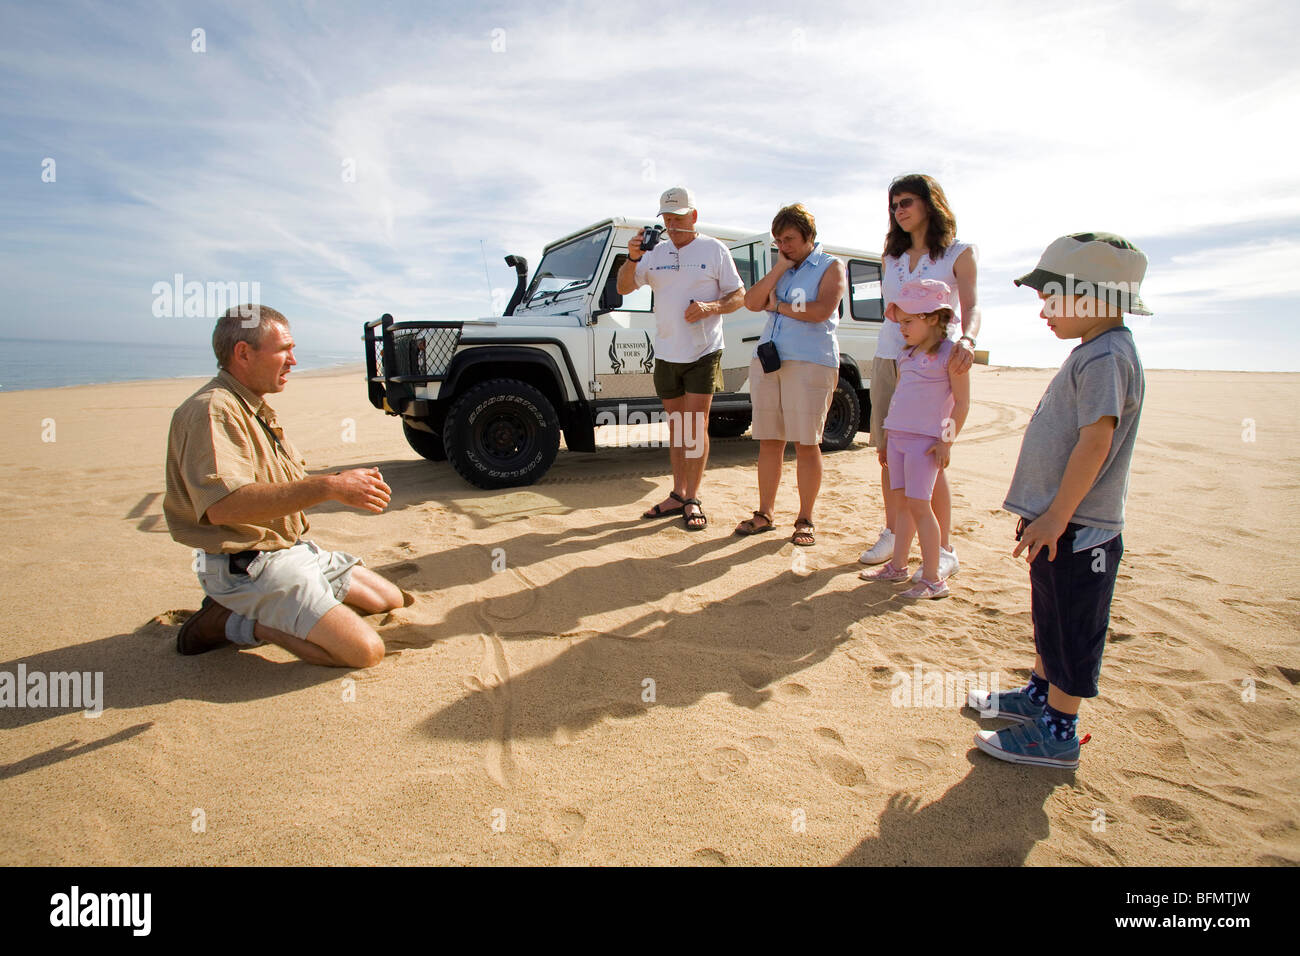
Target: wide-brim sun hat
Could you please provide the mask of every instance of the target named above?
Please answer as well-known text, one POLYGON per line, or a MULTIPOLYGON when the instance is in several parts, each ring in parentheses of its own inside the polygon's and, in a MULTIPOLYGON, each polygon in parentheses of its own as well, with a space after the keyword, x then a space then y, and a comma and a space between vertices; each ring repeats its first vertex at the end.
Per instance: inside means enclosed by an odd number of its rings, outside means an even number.
POLYGON ((1024 285, 1046 294, 1089 295, 1113 304, 1125 312, 1140 315, 1152 315, 1140 296, 1140 284, 1145 275, 1148 262, 1146 255, 1129 241, 1115 234, 1100 232, 1081 232, 1058 238, 1047 247, 1034 270, 1012 281, 1018 286, 1024 285))
POLYGON ((895 312, 900 310, 914 315, 925 314, 941 310, 948 310, 950 323, 955 317, 955 312, 949 301, 952 293, 950 287, 940 280, 928 279, 910 281, 901 287, 896 298, 887 305, 885 312, 886 318, 896 321, 895 312))

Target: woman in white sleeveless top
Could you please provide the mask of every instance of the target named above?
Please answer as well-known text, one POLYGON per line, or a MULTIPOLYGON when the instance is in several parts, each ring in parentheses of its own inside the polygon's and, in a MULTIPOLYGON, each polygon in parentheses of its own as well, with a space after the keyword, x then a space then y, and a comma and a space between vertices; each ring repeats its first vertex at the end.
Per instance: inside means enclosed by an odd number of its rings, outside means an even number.
MULTIPOLYGON (((905 283, 921 279, 943 280, 953 292, 949 302, 962 320, 950 328, 950 336, 958 340, 949 366, 958 374, 969 371, 980 325, 976 296, 976 247, 956 240, 956 222, 940 185, 928 175, 911 174, 895 178, 888 190, 890 221, 882 262, 883 305, 887 308, 905 283)), ((897 380, 897 359, 905 344, 897 322, 886 319, 882 325, 872 370, 870 431, 881 463, 881 493, 887 520, 875 544, 860 556, 861 563, 879 564, 892 556, 894 519, 886 491, 889 479, 884 454, 885 445, 883 424, 897 380)), ((941 530, 940 578, 951 576, 959 566, 950 541, 951 495, 944 469, 940 471, 931 502, 941 530)))

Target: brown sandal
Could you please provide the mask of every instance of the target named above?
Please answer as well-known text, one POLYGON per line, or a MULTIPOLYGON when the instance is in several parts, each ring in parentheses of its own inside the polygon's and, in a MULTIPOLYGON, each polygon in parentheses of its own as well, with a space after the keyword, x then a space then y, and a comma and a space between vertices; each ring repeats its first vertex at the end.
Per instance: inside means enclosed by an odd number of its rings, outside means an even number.
POLYGON ((671 491, 668 497, 676 501, 683 503, 682 507, 665 509, 658 503, 643 513, 642 519, 645 520, 678 515, 684 513, 685 500, 674 491, 671 491))
POLYGON ((796 546, 807 547, 815 544, 814 525, 810 520, 803 518, 799 518, 795 523, 795 530, 790 542, 796 546))
POLYGON ((752 518, 742 521, 733 534, 741 536, 748 536, 774 530, 773 518, 767 513, 755 510, 752 518), (756 524, 756 519, 761 517, 767 522, 761 527, 756 524))

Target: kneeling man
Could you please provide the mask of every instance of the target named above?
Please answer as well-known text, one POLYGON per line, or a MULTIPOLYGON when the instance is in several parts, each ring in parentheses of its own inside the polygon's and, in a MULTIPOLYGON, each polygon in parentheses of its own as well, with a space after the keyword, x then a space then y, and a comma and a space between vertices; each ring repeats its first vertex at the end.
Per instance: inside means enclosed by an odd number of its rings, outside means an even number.
POLYGON ((325 551, 307 539, 306 509, 330 500, 375 513, 383 512, 392 493, 376 467, 309 477, 304 461, 286 437, 264 396, 282 391, 295 360, 288 319, 270 307, 245 305, 230 309, 217 322, 212 341, 220 372, 175 411, 169 431, 164 512, 173 539, 196 550, 195 567, 206 596, 199 611, 184 624, 177 639, 180 654, 199 654, 229 644, 251 646, 264 642, 280 645, 306 661, 323 665, 357 668, 378 665, 386 652, 381 638, 353 609, 368 614, 393 610, 405 604, 403 592, 347 553, 325 551))

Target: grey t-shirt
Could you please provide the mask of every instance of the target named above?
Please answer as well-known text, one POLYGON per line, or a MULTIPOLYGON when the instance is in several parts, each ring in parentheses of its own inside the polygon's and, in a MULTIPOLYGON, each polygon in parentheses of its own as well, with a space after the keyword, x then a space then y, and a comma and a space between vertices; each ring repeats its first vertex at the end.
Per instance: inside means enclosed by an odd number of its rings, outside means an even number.
POLYGON ((1073 523, 1116 531, 1122 530, 1131 459, 1146 386, 1142 365, 1129 329, 1119 325, 1074 348, 1046 390, 1026 429, 1017 465, 1003 507, 1032 521, 1047 511, 1059 489, 1066 465, 1079 437, 1079 430, 1106 416, 1115 416, 1117 423, 1109 453, 1093 485, 1069 520, 1073 523))

